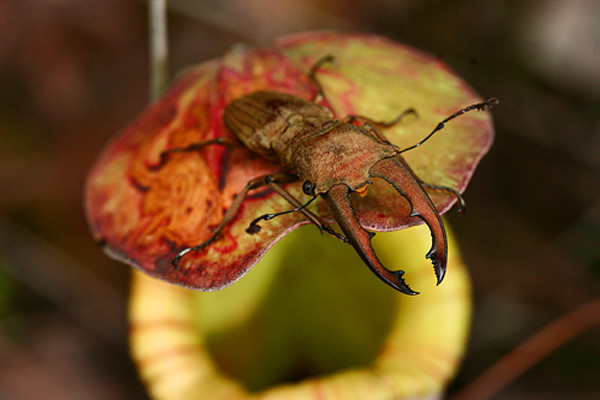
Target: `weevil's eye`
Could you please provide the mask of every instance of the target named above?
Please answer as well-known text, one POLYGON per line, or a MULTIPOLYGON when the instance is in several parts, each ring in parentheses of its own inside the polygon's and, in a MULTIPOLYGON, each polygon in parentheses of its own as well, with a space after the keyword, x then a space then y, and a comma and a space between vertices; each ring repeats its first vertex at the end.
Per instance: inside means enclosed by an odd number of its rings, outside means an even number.
POLYGON ((314 196, 315 194, 316 187, 308 180, 304 182, 302 186, 302 190, 305 194, 310 196, 314 196))

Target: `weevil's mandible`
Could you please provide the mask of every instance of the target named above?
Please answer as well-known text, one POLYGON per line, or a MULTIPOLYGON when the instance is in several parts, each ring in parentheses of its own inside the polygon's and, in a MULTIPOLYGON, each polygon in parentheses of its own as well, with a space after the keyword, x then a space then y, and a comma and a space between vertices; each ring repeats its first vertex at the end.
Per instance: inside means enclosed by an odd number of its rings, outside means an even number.
POLYGON ((462 211, 465 202, 458 192, 451 188, 427 184, 417 177, 400 154, 418 147, 443 128, 445 123, 468 111, 485 109, 499 103, 495 98, 462 109, 443 120, 421 141, 412 146, 402 149, 390 143, 378 128, 390 127, 399 122, 403 116, 414 111, 409 109, 390 122, 377 122, 363 116, 348 116, 341 120, 334 119, 331 110, 317 103, 325 97, 316 73, 323 64, 334 60, 332 56, 327 56, 316 63, 308 75, 318 91, 312 101, 275 91, 259 91, 241 97, 228 104, 223 115, 224 124, 238 139, 239 143, 216 139, 166 151, 160 156, 163 164, 171 153, 192 151, 211 144, 230 146, 242 146, 282 165, 282 172, 253 179, 236 196, 231 206, 208 240, 196 246, 185 248, 173 259, 173 265, 178 269, 181 258, 190 252, 200 250, 217 239, 223 230, 236 214, 249 191, 267 185, 294 206, 292 210, 260 216, 251 223, 247 230, 250 235, 260 231, 258 223, 288 212, 301 212, 322 231, 327 232, 352 245, 369 268, 382 280, 399 291, 411 295, 418 294, 407 285, 403 278, 404 270, 388 270, 378 259, 371 245, 372 232, 367 231, 360 225, 349 198, 350 192, 362 192, 374 177, 388 181, 411 204, 410 216, 420 218, 428 225, 432 235, 433 244, 426 257, 432 261, 438 285, 443 279, 446 271, 447 255, 447 241, 444 226, 434 205, 423 187, 447 191, 458 197, 462 211), (319 217, 305 207, 319 196, 324 197, 345 237, 338 233, 319 217), (281 184, 302 181, 302 191, 312 198, 304 205, 284 188, 281 184))

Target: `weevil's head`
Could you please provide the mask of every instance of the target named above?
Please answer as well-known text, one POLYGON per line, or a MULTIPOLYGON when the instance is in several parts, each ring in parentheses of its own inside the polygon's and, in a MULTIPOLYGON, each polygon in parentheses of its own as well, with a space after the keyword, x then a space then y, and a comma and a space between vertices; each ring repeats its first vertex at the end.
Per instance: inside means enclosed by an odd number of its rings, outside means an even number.
POLYGON ((439 284, 445 275, 447 256, 447 241, 444 227, 435 207, 410 168, 398 153, 398 148, 377 139, 363 127, 340 122, 327 129, 305 137, 293 152, 294 167, 301 181, 304 193, 308 195, 322 195, 327 202, 337 223, 363 260, 378 277, 391 286, 405 294, 417 294, 405 282, 401 276, 405 273, 401 270, 391 271, 384 267, 378 259, 371 245, 371 239, 375 233, 366 231, 360 224, 350 201, 349 194, 354 191, 360 191, 370 183, 372 178, 380 178, 391 184, 411 205, 410 216, 422 219, 430 228, 434 244, 426 256, 432 261, 439 284))
POLYGON ((307 136, 303 138, 302 143, 295 148, 291 157, 293 167, 303 184, 303 191, 308 195, 326 194, 334 185, 344 184, 352 191, 358 191, 370 182, 370 168, 381 160, 395 155, 398 149, 394 146, 380 141, 362 127, 342 122, 338 122, 330 127, 307 136))
POLYGON ((375 178, 385 179, 411 204, 411 217, 421 218, 432 231, 433 245, 426 257, 432 260, 438 283, 442 280, 446 270, 447 247, 445 230, 435 207, 410 169, 398 153, 398 148, 379 140, 364 128, 356 125, 339 122, 331 127, 306 136, 294 150, 291 160, 302 184, 302 191, 308 195, 322 195, 327 202, 336 221, 348 239, 371 270, 382 280, 399 291, 408 294, 417 294, 405 282, 401 276, 405 273, 400 270, 392 271, 385 268, 377 258, 370 241, 374 234, 365 230, 360 224, 350 201, 349 194, 354 191, 360 191, 375 178))

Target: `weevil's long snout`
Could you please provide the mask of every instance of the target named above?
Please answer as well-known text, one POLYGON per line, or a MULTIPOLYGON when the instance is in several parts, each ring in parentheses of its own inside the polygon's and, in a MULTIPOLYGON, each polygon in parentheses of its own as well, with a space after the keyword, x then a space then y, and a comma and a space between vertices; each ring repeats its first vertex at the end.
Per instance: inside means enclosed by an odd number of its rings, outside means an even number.
POLYGON ((399 291, 411 295, 419 294, 409 287, 402 278, 404 272, 400 270, 396 271, 391 271, 384 267, 378 259, 371 245, 371 239, 373 234, 365 230, 360 224, 352 208, 349 198, 349 189, 347 185, 343 184, 335 184, 327 193, 323 195, 332 211, 334 216, 340 227, 363 260, 378 277, 391 286, 399 291))
POLYGON ((415 216, 423 219, 430 229, 433 241, 432 246, 426 257, 432 261, 437 279, 437 284, 441 283, 446 273, 447 255, 447 240, 444 226, 438 213, 435 207, 423 188, 417 181, 414 174, 406 163, 400 156, 398 156, 381 160, 371 167, 370 176, 381 178, 387 181, 403 196, 408 200, 411 206, 411 217, 415 216))

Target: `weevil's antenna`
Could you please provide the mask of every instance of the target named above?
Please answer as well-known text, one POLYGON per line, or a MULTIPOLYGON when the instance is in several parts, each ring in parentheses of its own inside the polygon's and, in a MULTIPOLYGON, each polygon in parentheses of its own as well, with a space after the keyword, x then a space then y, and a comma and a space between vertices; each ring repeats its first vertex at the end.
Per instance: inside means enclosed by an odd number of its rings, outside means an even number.
POLYGON ((437 125, 436 128, 423 139, 414 145, 403 149, 398 152, 398 154, 411 150, 418 147, 424 143, 429 139, 437 132, 444 128, 445 124, 449 121, 465 113, 470 111, 475 110, 483 111, 487 109, 491 109, 495 105, 499 105, 499 99, 493 97, 484 102, 474 104, 464 108, 458 111, 446 118, 437 125))

